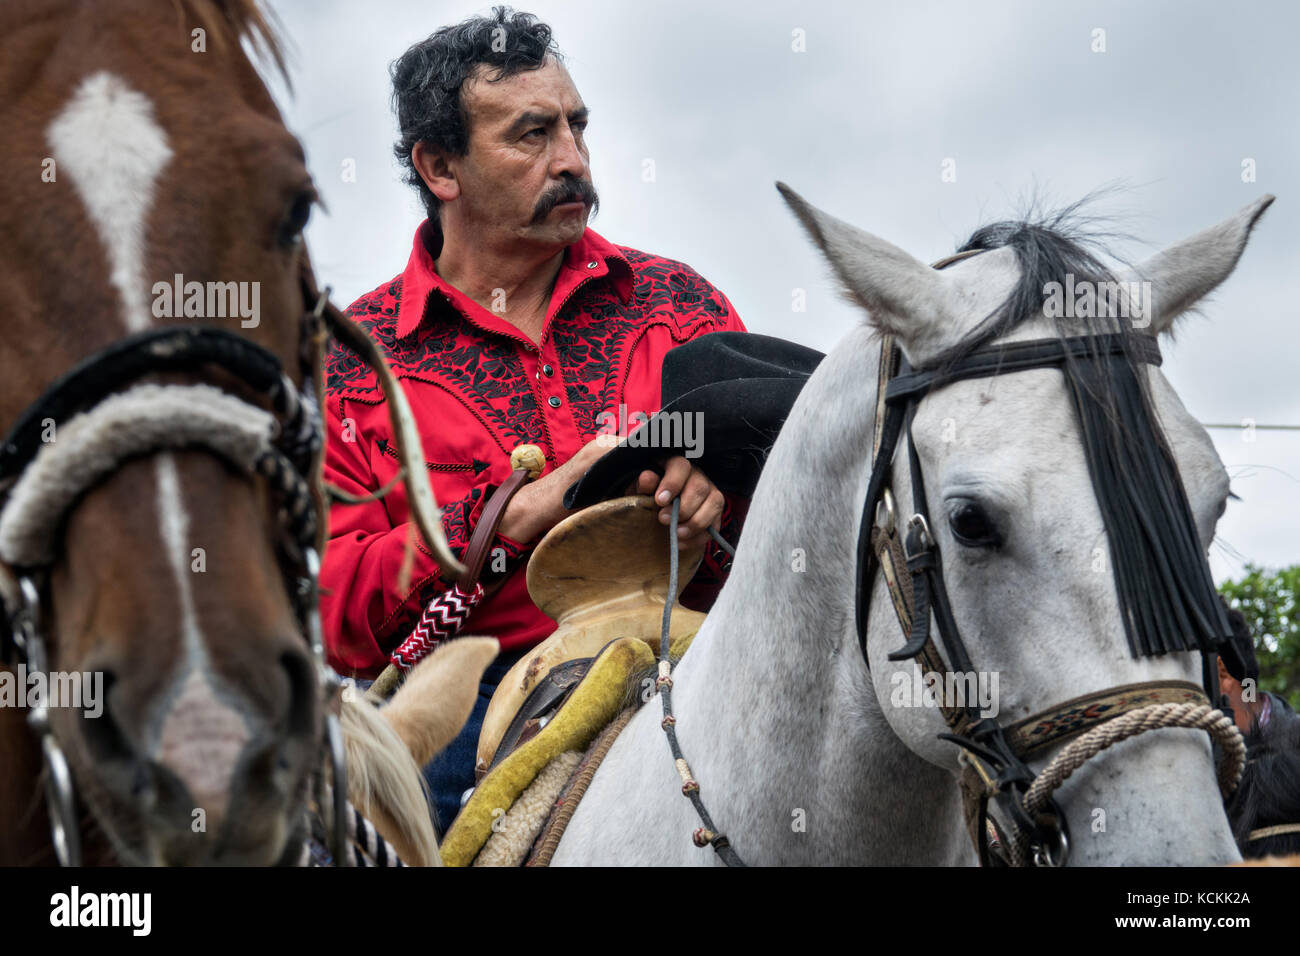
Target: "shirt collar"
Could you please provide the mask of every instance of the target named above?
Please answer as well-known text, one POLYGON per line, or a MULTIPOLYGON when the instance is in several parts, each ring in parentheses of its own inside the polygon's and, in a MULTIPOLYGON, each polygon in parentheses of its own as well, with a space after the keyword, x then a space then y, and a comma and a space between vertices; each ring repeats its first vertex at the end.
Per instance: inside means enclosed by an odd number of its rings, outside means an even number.
MULTIPOLYGON (((434 228, 427 218, 416 231, 412 251, 402 278, 402 292, 396 330, 397 338, 404 338, 416 330, 423 320, 431 294, 436 292, 452 307, 463 315, 491 315, 466 295, 445 281, 437 272, 425 241, 434 228)), ((626 303, 631 300, 634 283, 632 267, 620 249, 589 228, 580 239, 568 247, 552 294, 551 305, 564 301, 571 292, 590 278, 608 278, 616 294, 626 303)), ((493 315, 494 320, 505 321, 493 315)))

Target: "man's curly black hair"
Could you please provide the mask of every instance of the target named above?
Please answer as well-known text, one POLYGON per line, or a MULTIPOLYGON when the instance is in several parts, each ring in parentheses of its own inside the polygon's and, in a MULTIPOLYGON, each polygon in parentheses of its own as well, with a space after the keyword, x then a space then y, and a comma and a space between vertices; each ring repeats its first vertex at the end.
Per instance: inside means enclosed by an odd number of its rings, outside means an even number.
POLYGON ((408 49, 389 69, 393 85, 393 104, 400 132, 393 152, 405 171, 405 180, 417 189, 430 219, 437 226, 440 201, 433 195, 414 167, 410 152, 417 142, 424 142, 459 157, 468 152, 469 121, 461 100, 462 85, 481 66, 488 67, 481 76, 491 83, 523 71, 539 69, 550 58, 561 63, 562 56, 554 42, 551 28, 530 14, 501 6, 493 8, 492 16, 477 16, 441 29, 408 49))

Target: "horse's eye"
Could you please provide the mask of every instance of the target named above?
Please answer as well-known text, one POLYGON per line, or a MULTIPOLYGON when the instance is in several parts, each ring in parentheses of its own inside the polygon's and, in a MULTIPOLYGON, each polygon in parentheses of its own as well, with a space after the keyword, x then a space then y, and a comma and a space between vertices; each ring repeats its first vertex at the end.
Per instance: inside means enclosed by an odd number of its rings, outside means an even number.
POLYGON ((295 197, 278 229, 277 241, 279 245, 285 248, 292 248, 302 241, 302 233, 306 226, 310 216, 312 207, 316 200, 316 194, 311 191, 304 191, 295 197))
POLYGON ((995 548, 1002 544, 1002 537, 994 523, 982 506, 978 502, 968 499, 962 499, 952 503, 949 509, 949 523, 951 531, 958 542, 968 547, 995 548))

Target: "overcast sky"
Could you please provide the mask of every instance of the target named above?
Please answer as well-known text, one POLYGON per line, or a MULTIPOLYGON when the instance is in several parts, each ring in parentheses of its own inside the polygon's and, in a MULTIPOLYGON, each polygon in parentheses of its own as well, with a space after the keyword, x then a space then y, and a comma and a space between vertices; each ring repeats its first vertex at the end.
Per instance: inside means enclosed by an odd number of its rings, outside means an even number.
MULTIPOLYGON (((587 137, 602 210, 591 226, 614 242, 686 261, 727 294, 749 328, 829 351, 862 316, 838 298, 825 266, 781 202, 772 182, 784 180, 817 205, 928 260, 951 252, 977 225, 1013 215, 1032 191, 1060 204, 1116 181, 1128 187, 1099 207, 1146 243, 1117 249, 1136 259, 1229 216, 1264 192, 1277 194, 1235 272, 1166 350, 1164 370, 1188 408, 1203 422, 1300 424, 1300 323, 1294 290, 1300 255, 1300 67, 1293 47, 1300 32, 1300 5, 1282 2, 1235 5, 1194 2, 679 2, 638 3, 555 0, 519 5, 552 25, 579 90, 593 113, 587 137), (791 310, 795 288, 807 290, 807 313, 791 310), (947 159, 954 160, 956 182, 941 180, 947 159), (1253 160, 1255 182, 1242 182, 1245 160, 1253 160)), ((390 109, 387 65, 414 41, 488 7, 470 3, 393 0, 271 0, 288 36, 293 94, 278 93, 288 124, 301 139, 329 212, 318 212, 307 232, 318 275, 345 305, 403 270, 422 211, 391 156, 396 126, 390 109), (356 182, 343 181, 346 161, 355 162, 356 182)), ((1231 503, 1211 556, 1216 578, 1239 576, 1246 560, 1273 567, 1300 562, 1300 432, 1211 431, 1241 501, 1231 503)))

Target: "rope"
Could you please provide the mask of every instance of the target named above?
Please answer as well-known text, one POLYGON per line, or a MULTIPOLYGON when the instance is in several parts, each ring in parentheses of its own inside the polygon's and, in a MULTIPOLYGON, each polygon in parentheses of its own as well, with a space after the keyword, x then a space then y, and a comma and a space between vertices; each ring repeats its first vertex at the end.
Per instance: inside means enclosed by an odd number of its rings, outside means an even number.
MULTIPOLYGON (((1232 719, 1207 704, 1167 702, 1152 704, 1132 710, 1092 728, 1064 747, 1035 778, 1025 793, 1022 806, 1025 816, 1034 821, 1042 813, 1054 791, 1089 759, 1118 742, 1151 730, 1177 728, 1205 730, 1222 748, 1223 755, 1218 768, 1218 783, 1225 798, 1235 790, 1241 779, 1246 757, 1244 739, 1232 719)), ((977 759, 963 758, 961 784, 967 823, 975 840, 986 822, 993 823, 986 815, 985 801, 997 794, 999 787, 984 771, 977 759)), ((1031 864, 1030 833, 1013 821, 1004 827, 993 824, 1001 839, 1007 863, 1015 868, 1031 864)), ((1033 864, 1038 865, 1041 860, 1034 854, 1033 864)))
POLYGON ((567 790, 563 791, 553 817, 546 824, 538 846, 526 865, 530 867, 548 867, 571 820, 601 764, 621 732, 637 711, 637 707, 628 707, 604 729, 589 750, 568 786, 567 790))
POLYGON ((669 530, 670 571, 667 594, 661 626, 659 674, 656 685, 662 699, 664 716, 661 725, 667 736, 674 763, 683 781, 682 792, 691 802, 702 824, 693 834, 693 840, 698 847, 712 846, 726 865, 741 867, 745 865, 731 846, 725 834, 717 830, 702 801, 699 786, 685 758, 676 735, 676 719, 672 713, 671 694, 670 626, 672 609, 676 599, 679 573, 678 532, 680 497, 673 498, 669 530))
POLYGON ((731 558, 735 558, 735 548, 725 540, 715 528, 711 527, 707 530, 710 536, 731 558))
POLYGON ((1300 834, 1300 823, 1291 823, 1272 826, 1253 830, 1249 832, 1246 842, 1253 842, 1275 836, 1291 834, 1300 834))
POLYGON ((1224 756, 1218 771, 1219 786, 1225 797, 1233 792, 1240 781, 1245 763, 1245 746, 1243 737, 1233 721, 1217 709, 1205 704, 1158 704, 1134 710, 1094 728, 1070 743, 1055 756, 1025 793, 1024 810, 1032 818, 1042 809, 1050 795, 1076 770, 1086 761, 1114 744, 1147 731, 1166 728, 1204 729, 1223 748, 1224 756))

